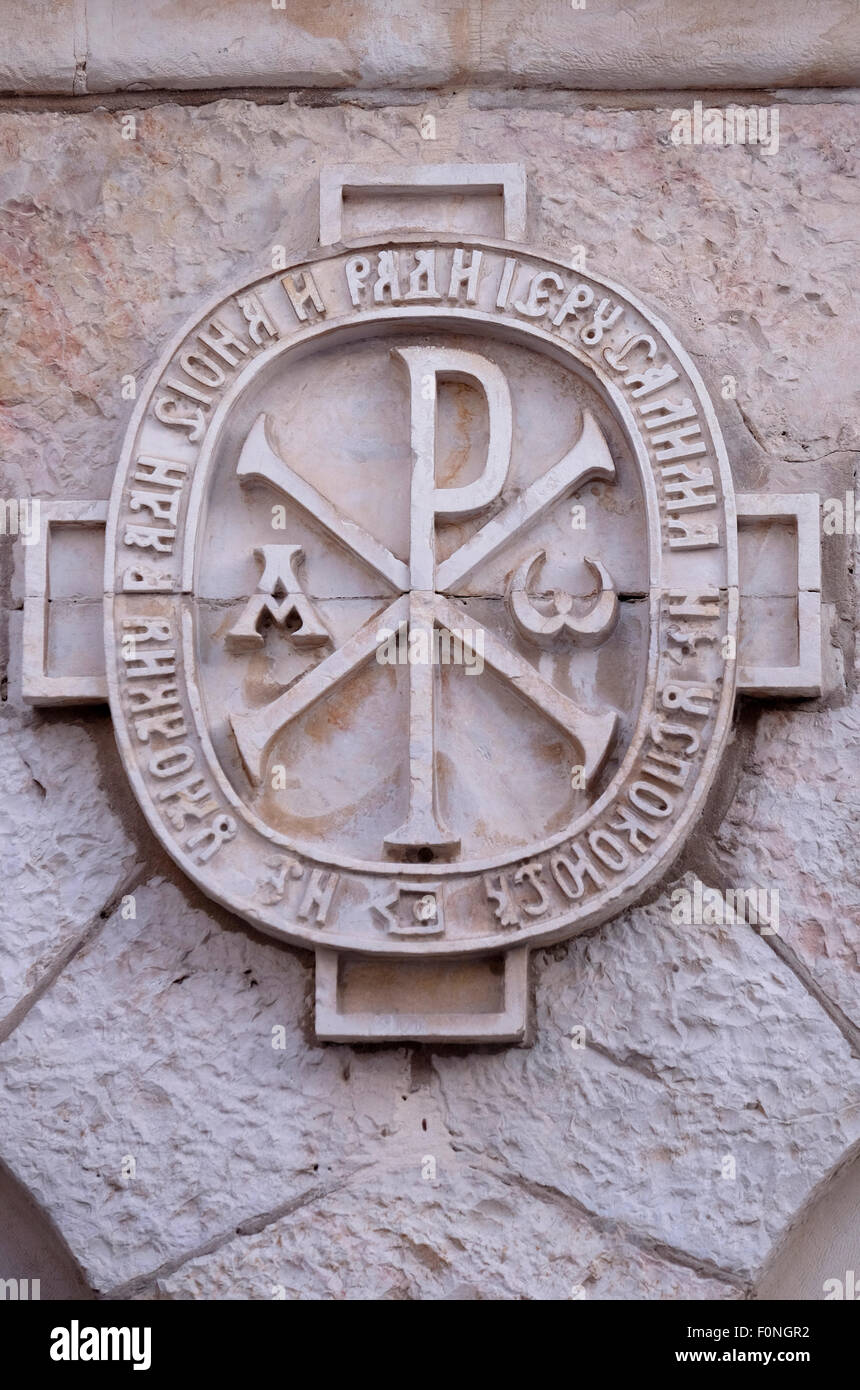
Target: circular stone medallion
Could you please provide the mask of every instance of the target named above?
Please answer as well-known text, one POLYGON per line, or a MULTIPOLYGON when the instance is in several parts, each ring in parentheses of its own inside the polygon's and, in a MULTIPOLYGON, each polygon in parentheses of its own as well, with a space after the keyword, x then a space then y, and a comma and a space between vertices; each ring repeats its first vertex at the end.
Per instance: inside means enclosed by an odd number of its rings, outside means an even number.
POLYGON ((618 286, 505 242, 432 236, 339 246, 224 297, 170 345, 134 411, 111 499, 107 547, 106 650, 111 707, 123 760, 142 808, 167 851, 204 892, 268 933, 302 945, 398 955, 457 954, 553 942, 594 925, 634 901, 665 872, 699 813, 727 738, 734 695, 737 614, 736 525, 730 473, 714 412, 691 360, 650 312, 618 286))

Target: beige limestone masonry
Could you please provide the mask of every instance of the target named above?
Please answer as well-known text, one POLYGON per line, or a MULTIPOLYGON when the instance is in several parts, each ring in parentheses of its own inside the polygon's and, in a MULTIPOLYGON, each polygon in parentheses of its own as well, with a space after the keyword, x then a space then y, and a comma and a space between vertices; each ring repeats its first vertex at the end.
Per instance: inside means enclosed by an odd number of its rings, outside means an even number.
MULTIPOLYGON (((540 953, 533 1049, 352 1048, 313 1040, 310 955, 259 937, 192 887, 157 847, 126 786, 106 713, 31 711, 19 698, 23 547, 3 541, 12 660, 3 718, 3 1019, 0 1155, 50 1216, 95 1289, 177 1297, 455 1297, 737 1297, 751 1290, 775 1243, 860 1137, 857 1079, 857 708, 850 534, 824 537, 823 570, 835 687, 825 701, 743 708, 702 831, 661 891, 590 936, 540 953), (696 877, 712 887, 779 887, 781 930, 775 938, 743 926, 673 923, 671 893, 696 877), (370 1211, 378 1234, 372 1261, 361 1239, 370 1211)), ((855 113, 847 101, 782 103, 780 150, 675 148, 668 143, 672 104, 620 111, 584 110, 561 97, 543 109, 473 93, 376 108, 230 102, 137 111, 136 139, 122 140, 121 112, 0 114, 4 334, 3 496, 107 498, 131 405, 120 393, 123 374, 143 377, 170 336, 221 289, 267 272, 273 244, 299 256, 316 241, 316 180, 322 164, 522 160, 530 172, 527 239, 563 257, 581 244, 597 269, 639 291, 677 331, 712 389, 739 490, 843 496, 857 485, 855 113), (426 114, 435 117, 435 141, 421 137, 426 114)))
POLYGON ((81 94, 152 88, 202 89, 223 87, 426 88, 463 84, 608 90, 676 88, 843 87, 856 83, 860 66, 860 21, 852 0, 727 0, 717 7, 698 0, 594 0, 573 4, 568 0, 447 0, 415 5, 369 0, 347 6, 304 0, 238 0, 202 8, 192 0, 172 0, 153 12, 131 0, 53 0, 23 10, 11 0, 3 0, 0 12, 8 36, 0 62, 0 91, 81 94))

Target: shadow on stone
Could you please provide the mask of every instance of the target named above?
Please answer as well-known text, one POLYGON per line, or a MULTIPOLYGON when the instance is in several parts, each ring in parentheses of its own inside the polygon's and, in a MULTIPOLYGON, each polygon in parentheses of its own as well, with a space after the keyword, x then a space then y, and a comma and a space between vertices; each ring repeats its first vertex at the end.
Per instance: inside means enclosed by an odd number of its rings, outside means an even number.
MULTIPOLYGON (((28 1191, 4 1165, 0 1164, 0 1280, 16 1281, 21 1297, 25 1291, 22 1281, 27 1281, 26 1290, 28 1298, 32 1295, 34 1279, 39 1281, 39 1295, 42 1300, 77 1299, 90 1299, 94 1296, 73 1256, 47 1215, 41 1210, 28 1191)), ((11 1297, 7 1283, 5 1297, 11 1297)))

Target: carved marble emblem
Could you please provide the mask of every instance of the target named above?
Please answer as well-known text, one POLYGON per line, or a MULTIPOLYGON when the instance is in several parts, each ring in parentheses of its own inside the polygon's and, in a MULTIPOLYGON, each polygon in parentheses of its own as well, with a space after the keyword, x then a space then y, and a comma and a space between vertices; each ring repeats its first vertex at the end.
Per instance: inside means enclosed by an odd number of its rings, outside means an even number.
POLYGON ((520 245, 478 236, 435 233, 341 242, 220 298, 168 347, 133 413, 106 520, 106 684, 123 763, 152 828, 171 856, 206 893, 264 931, 319 953, 317 1025, 321 1037, 523 1038, 528 949, 556 942, 615 915, 664 874, 698 818, 728 736, 738 676, 738 530, 731 473, 713 407, 691 360, 653 313, 625 288, 520 245))

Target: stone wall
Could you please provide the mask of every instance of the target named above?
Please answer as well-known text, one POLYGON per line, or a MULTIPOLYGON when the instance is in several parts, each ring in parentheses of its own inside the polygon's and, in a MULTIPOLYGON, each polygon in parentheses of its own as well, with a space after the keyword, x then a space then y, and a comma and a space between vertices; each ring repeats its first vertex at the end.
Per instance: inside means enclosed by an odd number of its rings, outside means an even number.
POLYGON ((450 84, 613 90, 702 87, 841 87, 857 83, 856 9, 851 0, 757 0, 727 0, 719 7, 701 5, 700 0, 572 0, 482 0, 439 0, 417 7, 392 5, 389 0, 360 0, 347 6, 303 0, 235 0, 201 7, 192 0, 170 0, 154 13, 130 0, 50 0, 39 8, 38 23, 22 17, 9 0, 3 0, 11 22, 0 62, 0 88, 14 92, 93 93, 160 88, 188 90, 226 87, 429 88, 450 84))
MULTIPOLYGON (((748 1297, 771 1251, 860 1141, 857 827, 860 706, 854 657, 853 535, 826 535, 823 550, 833 688, 822 701, 740 705, 731 752, 705 820, 670 879, 645 903, 590 934, 535 956, 536 1040, 531 1048, 348 1047, 316 1043, 311 1025, 312 957, 264 938, 202 896, 161 852, 124 781, 107 710, 33 711, 20 701, 20 546, 2 542, 10 670, 2 711, 0 830, 4 884, 0 955, 0 1157, 55 1228, 94 1291, 147 1298, 687 1298, 748 1297), (778 886, 781 932, 673 924, 669 894, 687 874, 714 886, 778 886), (587 1047, 571 1046, 575 1027, 586 1027, 587 1047)), ((858 485, 856 103, 853 91, 810 90, 857 80, 852 4, 803 5, 804 21, 777 33, 771 4, 758 6, 740 44, 699 37, 696 5, 644 4, 619 14, 562 11, 571 52, 539 37, 554 20, 545 4, 521 27, 516 4, 485 5, 479 34, 470 6, 424 6, 420 49, 386 5, 350 6, 349 30, 327 8, 265 18, 289 26, 289 68, 276 45, 265 60, 257 5, 222 6, 214 28, 169 5, 162 26, 117 18, 121 5, 51 5, 38 49, 11 32, 2 86, 44 95, 154 88, 99 104, 6 99, 0 118, 3 496, 107 497, 131 405, 121 394, 126 373, 142 380, 170 336, 219 290, 268 271, 273 244, 299 256, 318 238, 317 177, 325 163, 522 161, 529 173, 528 240, 552 253, 583 246, 596 269, 633 287, 681 336, 715 396, 738 488, 843 496, 858 485), (779 150, 673 146, 671 111, 696 99, 696 87, 743 82, 807 88, 750 98, 780 109, 779 150), (157 90, 247 85, 301 87, 292 93, 199 101, 157 90), (603 96, 563 88, 693 88, 692 92, 603 96), (316 86, 368 89, 318 96, 316 86)))

